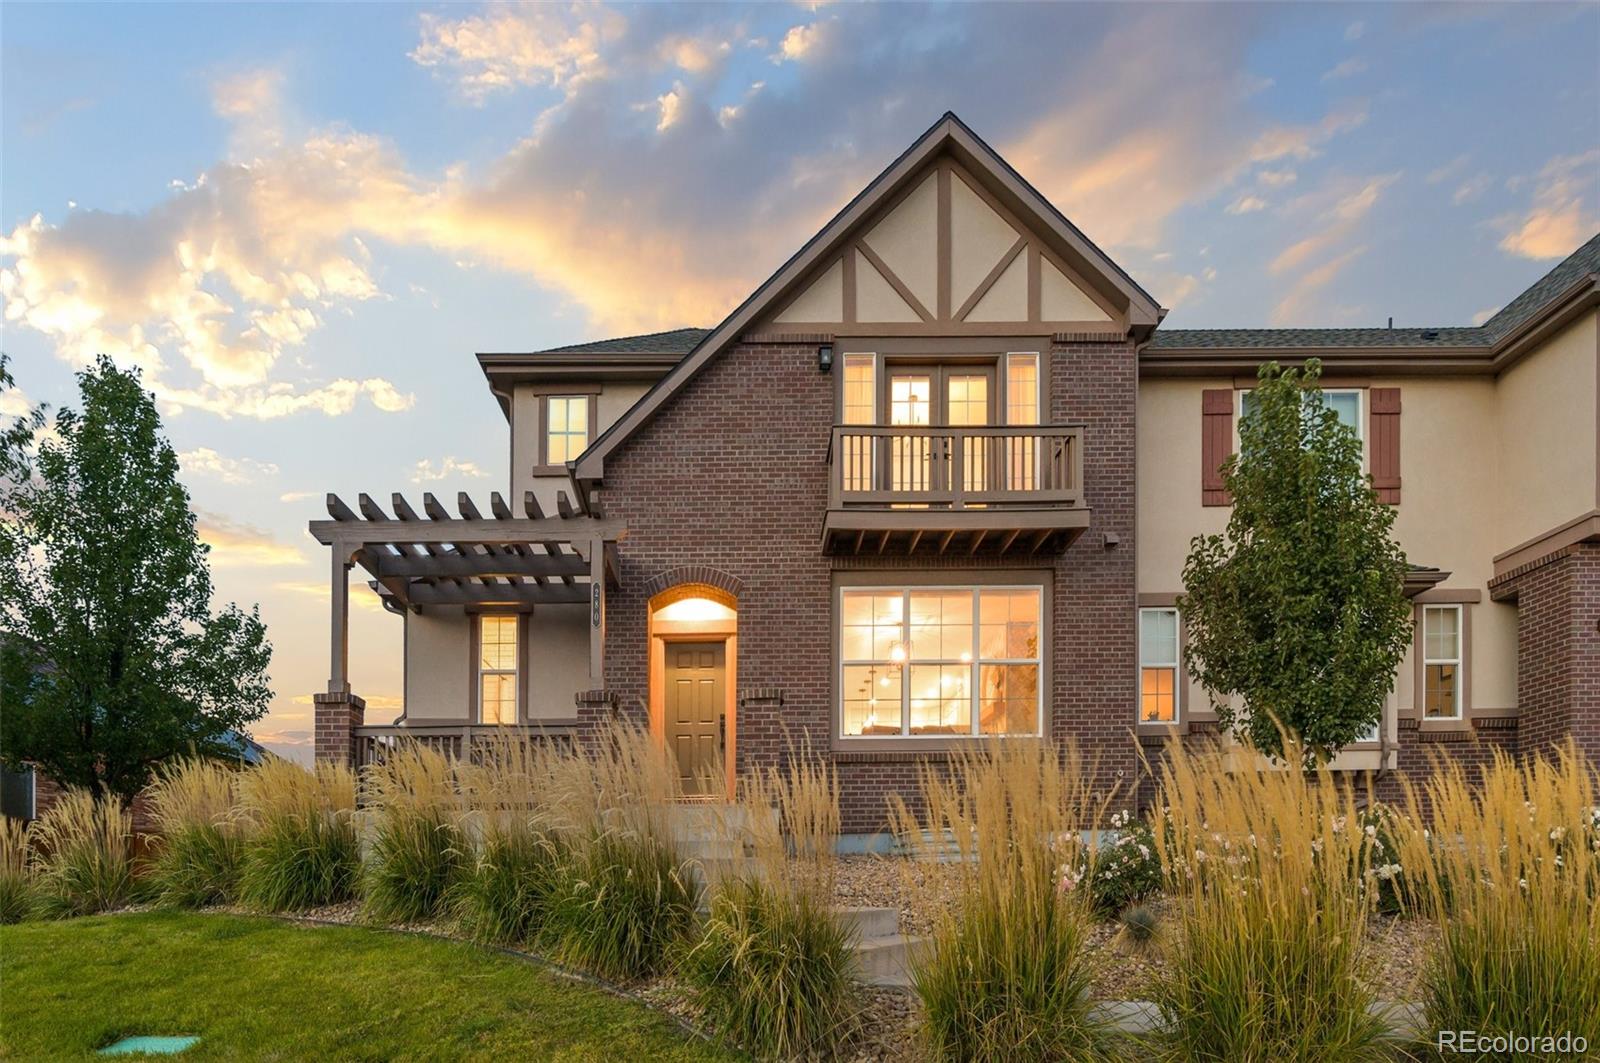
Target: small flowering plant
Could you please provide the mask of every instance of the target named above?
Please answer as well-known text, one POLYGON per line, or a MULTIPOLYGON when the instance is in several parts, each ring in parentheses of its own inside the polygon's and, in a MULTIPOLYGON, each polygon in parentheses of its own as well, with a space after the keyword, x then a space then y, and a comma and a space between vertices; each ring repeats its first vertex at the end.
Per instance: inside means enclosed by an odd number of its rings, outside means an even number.
POLYGON ((1075 860, 1063 864, 1059 870, 1059 887, 1063 893, 1087 887, 1091 907, 1101 917, 1110 917, 1155 894, 1162 885, 1161 867, 1151 826, 1128 810, 1113 813, 1097 848, 1080 850, 1075 860))

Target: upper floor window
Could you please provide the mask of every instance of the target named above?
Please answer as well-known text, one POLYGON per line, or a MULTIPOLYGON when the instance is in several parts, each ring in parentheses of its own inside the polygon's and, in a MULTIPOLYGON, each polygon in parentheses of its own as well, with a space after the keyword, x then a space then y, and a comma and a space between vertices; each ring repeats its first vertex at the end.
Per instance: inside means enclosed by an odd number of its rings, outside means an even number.
POLYGON ((1462 714, 1463 621, 1461 605, 1424 606, 1422 647, 1423 659, 1423 691, 1424 717, 1431 719, 1459 719, 1462 714))
POLYGON ((842 424, 871 425, 877 421, 876 355, 868 353, 846 353, 843 358, 842 424))
POLYGON ((590 417, 591 395, 549 395, 545 400, 544 444, 546 465, 561 465, 576 459, 587 447, 590 439, 590 417))
MULTIPOLYGON (((1340 422, 1353 430, 1358 440, 1362 441, 1364 452, 1366 444, 1366 436, 1362 414, 1364 392, 1359 389, 1324 389, 1322 393, 1325 404, 1336 414, 1340 422)), ((1240 390, 1239 395, 1239 419, 1241 423, 1254 409, 1254 390, 1240 390)))
POLYGON ((1042 590, 1039 586, 988 586, 982 587, 852 588, 841 591, 839 637, 842 736, 931 737, 1041 734, 1042 590))
POLYGON ((1006 359, 1006 423, 1012 425, 1032 425, 1040 423, 1040 390, 1039 357, 1038 353, 1009 353, 1006 359))
POLYGON ((479 659, 477 663, 479 722, 486 724, 513 724, 517 722, 518 627, 519 617, 514 614, 485 614, 478 618, 479 659))
POLYGON ((1139 722, 1177 722, 1179 707, 1179 626, 1178 611, 1174 608, 1146 608, 1140 610, 1140 653, 1141 677, 1139 722))

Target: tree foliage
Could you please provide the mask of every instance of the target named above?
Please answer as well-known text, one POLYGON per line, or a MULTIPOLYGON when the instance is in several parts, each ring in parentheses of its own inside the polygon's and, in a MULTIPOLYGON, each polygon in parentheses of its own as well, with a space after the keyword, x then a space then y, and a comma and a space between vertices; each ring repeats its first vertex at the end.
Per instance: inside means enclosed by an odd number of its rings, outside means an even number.
MULTIPOLYGON (((188 494, 178 480, 177 456, 161 432, 160 417, 137 372, 123 372, 103 357, 78 376, 82 410, 60 409, 48 426, 42 406, 13 420, 0 435, 0 756, 9 764, 30 761, 56 781, 129 800, 145 785, 154 765, 177 753, 226 754, 225 736, 264 715, 271 694, 266 670, 272 653, 257 608, 247 613, 232 605, 213 614, 206 545, 199 541, 188 494)), ((15 385, 0 360, 0 394, 15 385)))
POLYGON ((1205 688, 1224 726, 1268 755, 1282 754, 1282 729, 1299 738, 1309 759, 1327 758, 1376 724, 1411 636, 1411 611, 1402 591, 1407 559, 1392 537, 1394 508, 1380 503, 1364 471, 1361 441, 1327 404, 1319 387, 1320 363, 1310 359, 1302 372, 1269 363, 1261 368, 1248 415, 1239 419, 1240 452, 1225 463, 1222 476, 1234 506, 1225 533, 1194 538, 1183 574, 1187 594, 1179 602, 1188 633, 1187 670, 1205 688))

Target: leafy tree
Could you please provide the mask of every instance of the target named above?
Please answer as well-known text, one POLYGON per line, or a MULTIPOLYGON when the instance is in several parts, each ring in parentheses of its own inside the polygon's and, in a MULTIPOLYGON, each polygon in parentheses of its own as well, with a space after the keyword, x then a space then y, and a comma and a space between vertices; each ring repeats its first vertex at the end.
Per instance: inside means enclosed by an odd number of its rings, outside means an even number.
MULTIPOLYGON (((223 736, 260 718, 268 708, 270 648, 257 608, 246 614, 234 605, 213 614, 206 545, 200 542, 173 448, 161 434, 159 415, 137 372, 122 372, 104 357, 78 376, 83 411, 60 409, 48 431, 42 406, 15 419, 0 434, 0 736, 0 755, 9 765, 31 760, 48 778, 129 800, 145 785, 155 764, 178 753, 228 754, 223 736)), ((15 388, 0 359, 0 395, 15 388)))
POLYGON ((1313 358, 1301 372, 1269 363, 1261 368, 1248 413, 1239 420, 1240 451, 1223 466, 1223 480, 1234 504, 1225 534, 1195 537, 1183 573, 1187 593, 1179 602, 1188 629, 1188 673, 1205 687, 1223 725, 1264 753, 1282 754, 1282 729, 1300 740, 1308 760, 1329 757, 1375 725, 1411 636, 1410 609, 1402 591, 1407 559, 1391 536, 1394 508, 1380 503, 1363 469, 1361 441, 1327 404, 1319 386, 1321 364, 1313 358))

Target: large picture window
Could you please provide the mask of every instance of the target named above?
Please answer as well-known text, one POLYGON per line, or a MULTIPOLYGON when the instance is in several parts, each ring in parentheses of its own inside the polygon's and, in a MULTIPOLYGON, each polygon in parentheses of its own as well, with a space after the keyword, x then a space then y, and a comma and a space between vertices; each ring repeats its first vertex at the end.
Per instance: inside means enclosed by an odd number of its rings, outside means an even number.
POLYGON ((840 591, 841 734, 846 737, 937 737, 997 735, 1038 735, 1041 730, 1041 665, 1042 589, 1036 586, 995 586, 991 587, 851 588, 840 591))
POLYGON ((479 722, 486 724, 515 724, 517 720, 517 644, 518 616, 512 615, 484 615, 479 617, 478 697, 479 705, 479 722))
MULTIPOLYGON (((1366 446, 1366 434, 1362 413, 1364 392, 1359 389, 1324 389, 1321 394, 1327 406, 1334 411, 1340 422, 1351 429, 1362 443, 1364 454, 1366 446)), ((1239 418, 1241 422, 1253 412, 1255 402, 1253 389, 1239 390, 1239 418)), ((1235 449, 1239 450, 1236 438, 1235 449)))

